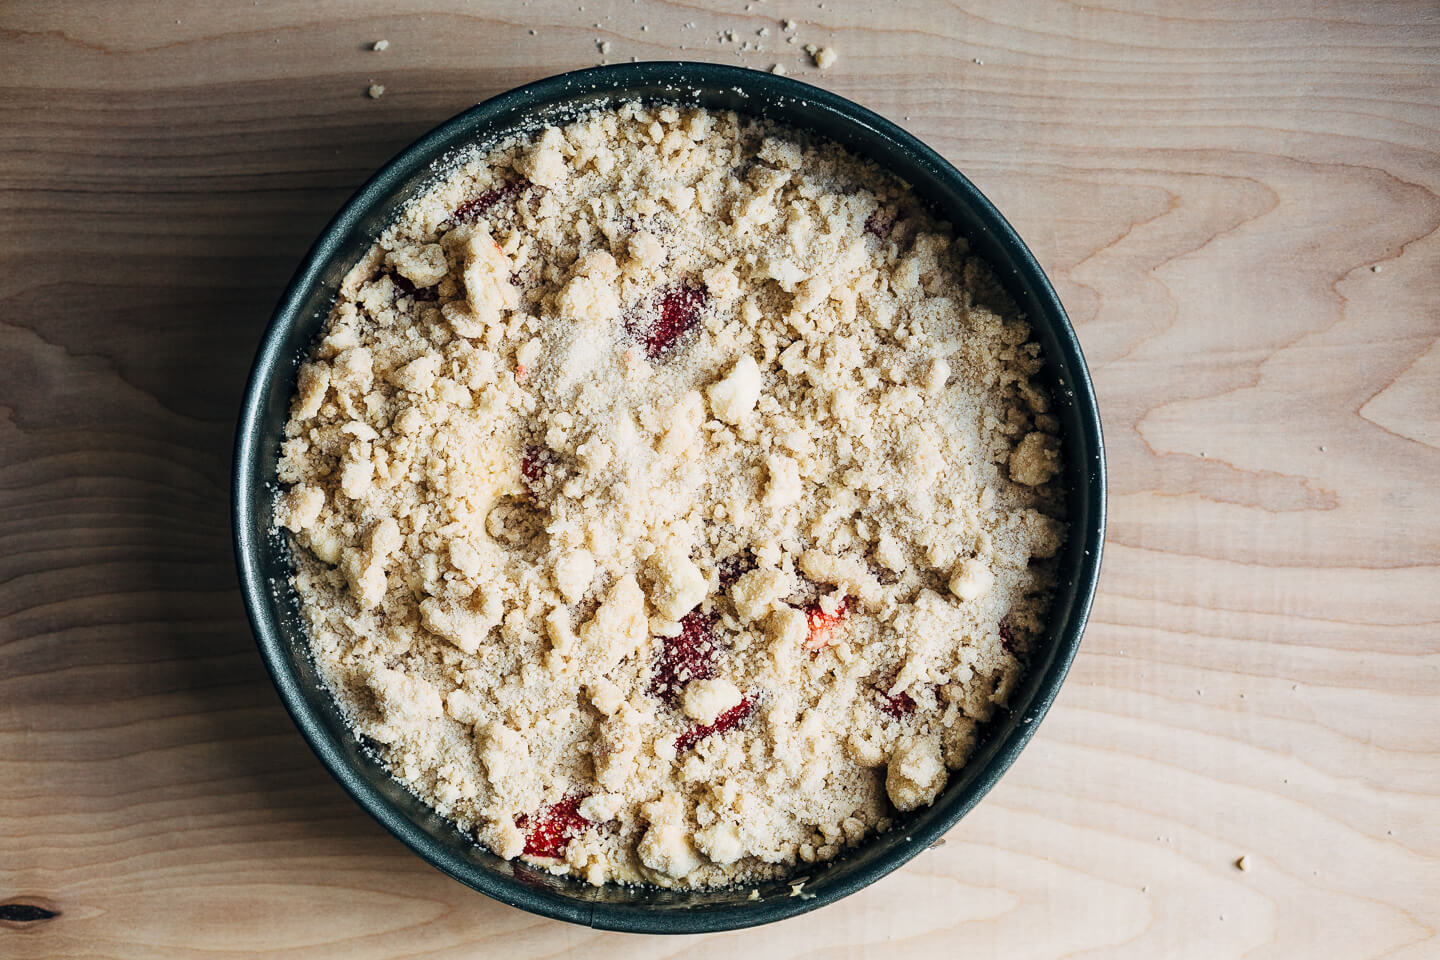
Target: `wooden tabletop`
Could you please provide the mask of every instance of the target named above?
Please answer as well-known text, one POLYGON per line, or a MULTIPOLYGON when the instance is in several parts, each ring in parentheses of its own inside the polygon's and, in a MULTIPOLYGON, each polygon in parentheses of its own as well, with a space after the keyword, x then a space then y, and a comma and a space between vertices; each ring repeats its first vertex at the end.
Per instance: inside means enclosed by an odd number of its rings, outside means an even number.
POLYGON ((1440 957, 1440 34, 1440 7, 1431 0, 1361 3, 1338 0, 880 3, 733 0, 718 10, 682 2, 324 2, 124 4, 18 0, 0 6, 0 770, 0 957, 891 957, 1440 957), (762 930, 680 940, 596 933, 503 907, 432 870, 357 809, 309 752, 270 687, 242 613, 231 554, 227 496, 233 426, 243 380, 272 306, 306 246, 354 187, 412 138, 479 99, 555 72, 634 57, 698 59, 784 69, 879 110, 938 148, 994 200, 1035 250, 1071 312, 1095 376, 1111 459, 1110 529, 1096 614, 1059 701, 1014 769, 940 847, 839 905, 762 930), (839 62, 820 72, 804 46, 831 46, 839 62))

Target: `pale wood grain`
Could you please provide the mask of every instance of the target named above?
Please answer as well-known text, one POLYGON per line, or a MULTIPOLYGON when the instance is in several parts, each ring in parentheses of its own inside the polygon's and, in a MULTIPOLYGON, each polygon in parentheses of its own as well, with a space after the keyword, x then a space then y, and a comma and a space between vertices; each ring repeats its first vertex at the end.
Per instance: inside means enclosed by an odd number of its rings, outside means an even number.
POLYGON ((0 828, 0 903, 27 902, 59 912, 47 921, 0 923, 0 955, 19 957, 657 957, 962 955, 1007 957, 1433 957, 1440 953, 1440 40, 1435 3, 908 2, 878 10, 852 3, 586 3, 326 2, 275 5, 13 2, 0 8, 0 828), (599 62, 596 39, 611 41, 609 59, 683 57, 786 67, 901 121, 966 171, 1027 237, 1069 306, 1095 373, 1112 464, 1111 530, 1096 617, 1056 708, 1013 771, 940 848, 841 905, 764 930, 680 940, 598 934, 495 905, 431 870, 357 810, 305 749, 268 684, 241 613, 230 555, 226 495, 234 409, 261 327, 300 253, 349 191, 412 137, 478 99, 543 75, 599 62), (834 45, 841 62, 821 76, 779 30, 779 17, 797 18, 802 41, 834 45), (723 28, 768 49, 751 53, 716 40, 723 28))

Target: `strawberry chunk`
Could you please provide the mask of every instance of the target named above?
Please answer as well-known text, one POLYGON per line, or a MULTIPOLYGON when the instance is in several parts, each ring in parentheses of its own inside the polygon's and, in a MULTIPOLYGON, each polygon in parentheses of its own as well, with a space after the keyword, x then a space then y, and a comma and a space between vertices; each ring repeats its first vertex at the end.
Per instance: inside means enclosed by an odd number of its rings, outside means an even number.
POLYGON ((740 703, 719 715, 712 724, 694 726, 680 734, 675 741, 676 752, 688 749, 701 740, 713 734, 726 732, 736 727, 749 716, 753 708, 753 699, 747 694, 740 703))
POLYGON ((879 700, 879 709, 883 712, 898 719, 907 716, 915 711, 917 705, 913 698, 905 691, 901 691, 892 696, 885 692, 887 688, 876 688, 879 700))
POLYGON ((526 446, 521 465, 522 481, 531 500, 538 500, 551 470, 555 464, 555 456, 549 449, 535 445, 526 446))
POLYGON ((805 610, 809 632, 805 645, 806 649, 816 652, 831 644, 834 640, 835 629, 848 617, 848 600, 843 600, 833 613, 826 613, 818 602, 812 604, 805 610))
POLYGON ((682 632, 676 636, 663 638, 663 647, 654 668, 648 691, 671 707, 677 707, 685 685, 691 680, 711 678, 714 674, 714 658, 716 650, 713 634, 715 620, 697 608, 681 619, 682 632))
MULTIPOLYGON (((888 691, 895 685, 899 674, 891 673, 885 678, 875 683, 873 687, 879 709, 893 718, 901 719, 913 713, 917 708, 917 703, 907 691, 901 690, 892 696, 888 691)), ((938 696, 938 684, 936 688, 938 696)))
POLYGON ((429 302, 437 300, 439 296, 438 290, 433 287, 423 288, 417 288, 412 281, 395 271, 389 270, 383 272, 389 277, 401 296, 408 296, 419 302, 429 302))
POLYGON ((647 357, 652 360, 658 359, 668 352, 683 336, 696 326, 707 298, 704 288, 688 282, 683 282, 664 291, 644 317, 633 320, 627 325, 630 333, 645 346, 647 357))
POLYGON ((457 224, 472 223, 501 201, 516 197, 531 185, 528 179, 520 178, 486 191, 479 195, 463 202, 452 211, 450 217, 451 221, 457 224))
POLYGON ((882 209, 877 209, 869 215, 864 225, 864 231, 881 239, 888 238, 896 220, 894 215, 886 214, 882 209))
POLYGON ((1008 619, 1002 619, 999 625, 999 633, 1003 648, 1018 659, 1021 655, 1017 643, 1018 637, 1015 629, 1008 619))
POLYGON ((583 796, 572 796, 544 808, 534 817, 522 814, 515 818, 516 826, 525 831, 524 855, 552 858, 561 858, 570 841, 582 834, 591 822, 579 814, 578 808, 583 796))

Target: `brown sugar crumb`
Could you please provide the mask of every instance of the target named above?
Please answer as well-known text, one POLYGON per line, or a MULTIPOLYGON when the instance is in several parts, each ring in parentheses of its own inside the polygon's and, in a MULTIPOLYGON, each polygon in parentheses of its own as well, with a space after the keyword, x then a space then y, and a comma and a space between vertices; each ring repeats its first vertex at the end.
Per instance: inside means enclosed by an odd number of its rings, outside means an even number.
POLYGON ((586 880, 696 888, 777 878, 838 856, 934 801, 1010 697, 1043 630, 1064 530, 1057 421, 1038 378, 1044 362, 1025 322, 986 266, 901 183, 836 146, 725 113, 627 103, 469 154, 410 205, 347 275, 320 338, 301 365, 280 458, 276 519, 294 546, 294 581, 318 670, 349 721, 400 782, 495 853, 586 880))

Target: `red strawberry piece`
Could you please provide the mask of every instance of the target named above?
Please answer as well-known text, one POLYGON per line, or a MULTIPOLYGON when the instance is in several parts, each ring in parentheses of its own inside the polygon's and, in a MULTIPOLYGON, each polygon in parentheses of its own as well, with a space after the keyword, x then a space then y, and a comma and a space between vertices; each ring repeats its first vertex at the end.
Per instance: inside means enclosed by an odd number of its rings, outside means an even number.
POLYGON ((740 577, 754 569, 756 565, 753 554, 747 549, 731 555, 720 561, 718 565, 718 575, 719 583, 722 589, 727 589, 737 581, 740 577))
POLYGON ((682 632, 676 636, 663 638, 663 646, 652 675, 649 692, 672 707, 677 707, 685 685, 692 680, 709 678, 714 675, 714 658, 716 647, 713 637, 714 618, 703 613, 697 608, 681 619, 682 632))
POLYGON ((663 291, 645 315, 627 325, 631 334, 644 344, 647 357, 653 361, 665 354, 687 333, 696 326, 707 299, 705 289, 686 281, 663 291))
POLYGON ((522 481, 531 500, 537 500, 556 461, 553 452, 546 448, 535 445, 531 445, 526 448, 521 464, 522 481))
POLYGON ((903 690, 892 695, 887 691, 892 690, 899 676, 893 673, 874 685, 878 708, 883 712, 898 719, 907 716, 916 710, 917 704, 911 695, 903 690))
POLYGON ((440 294, 434 287, 418 288, 407 278, 395 271, 386 271, 389 277, 401 296, 408 296, 420 302, 427 302, 437 300, 440 294))
POLYGON ((868 216, 863 229, 865 233, 869 233, 881 239, 888 238, 895 222, 895 215, 887 214, 881 209, 877 209, 868 216))
POLYGON ((714 722, 708 725, 697 725, 685 731, 678 736, 675 742, 676 752, 686 750, 702 739, 716 733, 723 733, 735 728, 749 716, 753 708, 753 699, 748 695, 743 697, 740 703, 718 716, 714 722))
POLYGON ((553 858, 562 857, 569 841, 582 834, 591 822, 579 814, 578 808, 583 796, 572 796, 544 808, 533 818, 523 814, 515 818, 516 826, 525 831, 524 855, 553 858))
POLYGON ((879 700, 879 708, 887 714, 898 719, 907 716, 915 711, 917 705, 913 698, 905 691, 900 691, 892 696, 886 692, 887 687, 877 688, 879 700))
POLYGON ((842 600, 834 613, 826 613, 818 602, 812 604, 805 610, 809 631, 805 646, 809 651, 816 652, 833 643, 835 629, 848 617, 848 600, 842 600))
POLYGON ((527 178, 519 178, 486 191, 477 196, 463 202, 452 211, 450 218, 455 224, 469 223, 476 220, 501 201, 516 197, 531 185, 527 178))
POLYGON ((1002 619, 999 625, 999 632, 1003 648, 1018 659, 1020 655, 1017 642, 1018 637, 1014 627, 1007 619, 1002 619))

